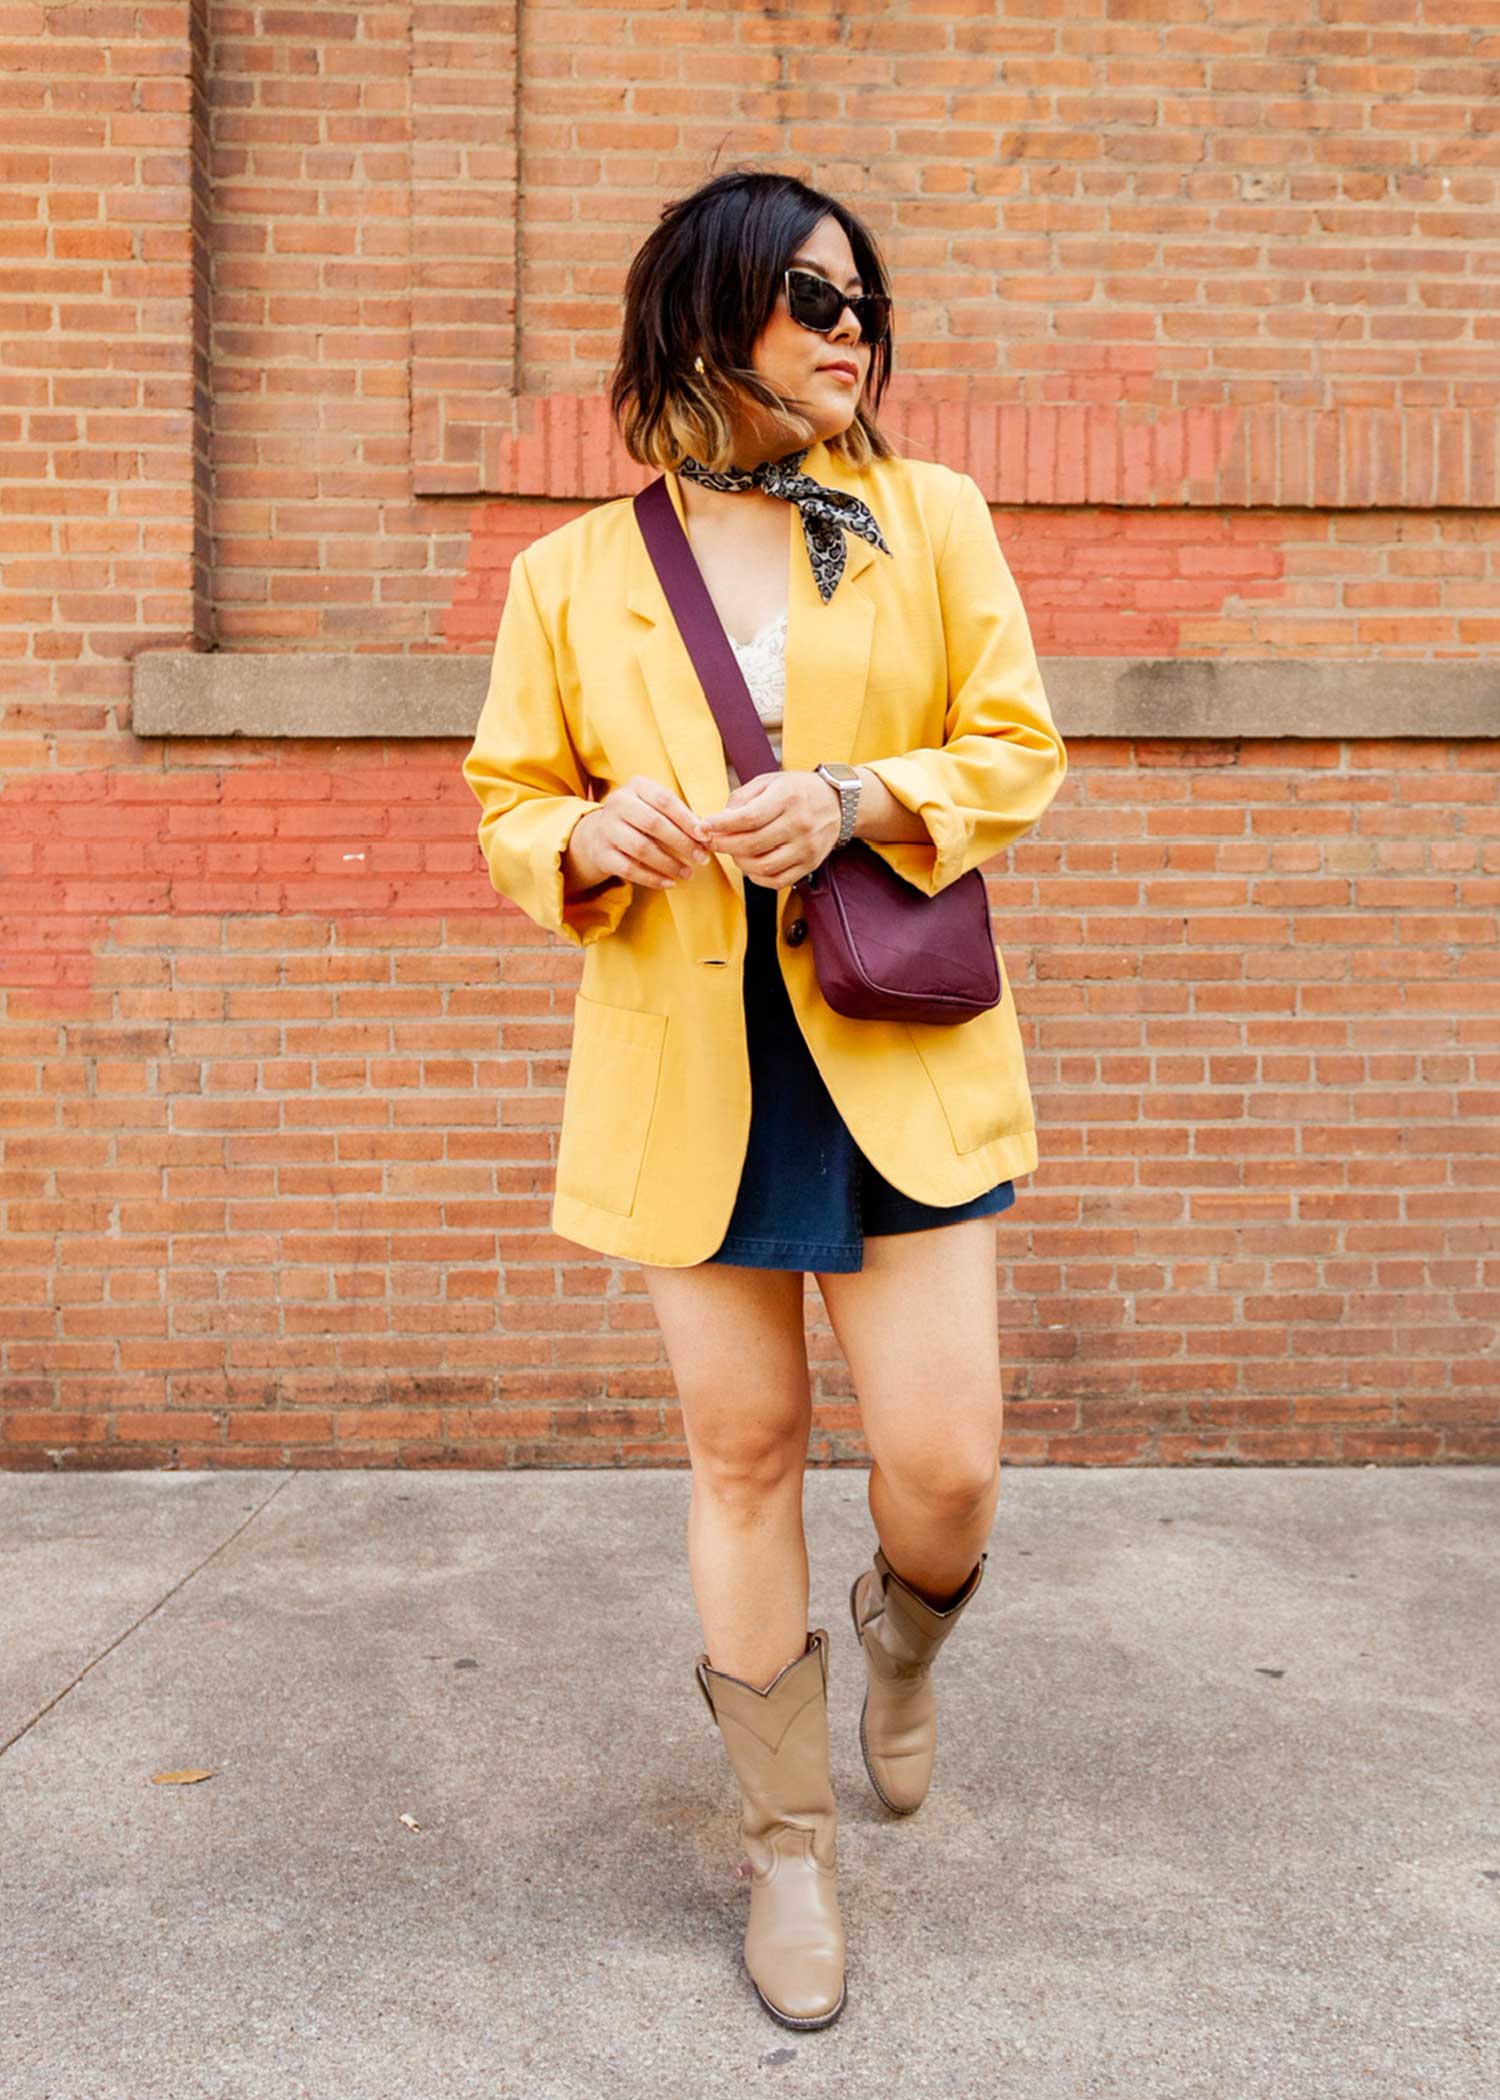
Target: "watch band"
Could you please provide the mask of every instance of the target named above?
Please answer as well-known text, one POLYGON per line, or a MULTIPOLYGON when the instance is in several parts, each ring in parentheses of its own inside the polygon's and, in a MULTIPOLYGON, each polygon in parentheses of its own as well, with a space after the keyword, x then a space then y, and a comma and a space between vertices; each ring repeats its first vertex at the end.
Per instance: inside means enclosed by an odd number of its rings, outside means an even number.
POLYGON ((835 788, 839 796, 841 808, 840 831, 831 852, 847 844, 854 832, 862 780, 856 768, 843 762, 820 762, 814 770, 835 788))

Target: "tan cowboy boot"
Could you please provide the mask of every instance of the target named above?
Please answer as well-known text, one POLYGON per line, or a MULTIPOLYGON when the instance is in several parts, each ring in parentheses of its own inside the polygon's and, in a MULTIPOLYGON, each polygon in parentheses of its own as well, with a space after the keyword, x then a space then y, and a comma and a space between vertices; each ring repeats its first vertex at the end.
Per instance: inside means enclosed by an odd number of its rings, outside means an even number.
POLYGON ((929 1674, 930 1665, 981 1582, 987 1555, 983 1553, 956 1600, 945 1610, 939 1612, 897 1575, 877 1545, 873 1566, 856 1578, 850 1593, 851 1614, 867 1663, 867 1690, 860 1723, 860 1741, 866 1767, 877 1794, 892 1811, 909 1815, 921 1805, 929 1789, 936 1747, 936 1705, 929 1674))
POLYGON ((824 2027, 837 2018, 845 2002, 845 1949, 836 1880, 836 1808, 830 1780, 826 1697, 828 1636, 822 1627, 809 1634, 803 1654, 786 1665, 763 1691, 711 1667, 706 1652, 696 1666, 696 1680, 725 1742, 743 1797, 741 1830, 752 1872, 744 1961, 763 2006, 781 2024, 798 2029, 824 2027))

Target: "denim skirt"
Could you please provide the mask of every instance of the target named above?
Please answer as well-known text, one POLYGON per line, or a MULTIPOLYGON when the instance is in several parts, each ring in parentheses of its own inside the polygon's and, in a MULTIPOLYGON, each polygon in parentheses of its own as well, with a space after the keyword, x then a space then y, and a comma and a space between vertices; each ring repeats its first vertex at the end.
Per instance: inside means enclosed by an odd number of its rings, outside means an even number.
POLYGON ((797 1023, 776 956, 776 891, 745 879, 744 887, 748 920, 744 991, 752 1097, 751 1128, 738 1193, 724 1240, 708 1259, 753 1267, 834 1272, 862 1269, 864 1236, 913 1231, 1007 1210, 1016 1200, 1011 1179, 954 1206, 941 1206, 915 1200, 886 1181, 857 1146, 828 1092, 797 1023))

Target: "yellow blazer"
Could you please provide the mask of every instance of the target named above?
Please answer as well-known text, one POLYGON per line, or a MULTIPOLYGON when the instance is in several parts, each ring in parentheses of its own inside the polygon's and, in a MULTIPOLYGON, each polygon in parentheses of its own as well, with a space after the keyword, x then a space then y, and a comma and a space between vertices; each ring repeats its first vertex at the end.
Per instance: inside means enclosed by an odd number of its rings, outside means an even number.
MULTIPOLYGON (((729 1225, 748 1141, 752 1099, 741 979, 747 933, 743 871, 722 851, 664 890, 615 878, 586 894, 565 898, 560 861, 574 825, 599 797, 639 772, 669 787, 700 816, 722 808, 730 791, 721 736, 644 545, 629 496, 603 503, 538 539, 514 559, 481 717, 462 771, 482 807, 477 836, 494 887, 542 927, 583 948, 550 1217, 555 1232, 589 1249, 650 1264, 689 1266, 715 1252, 729 1225)), ((797 506, 787 503, 789 577, 783 765, 796 770, 832 759, 867 765, 925 825, 931 841, 866 843, 927 896, 1027 833, 1057 794, 1068 764, 1041 682, 1025 612, 978 484, 939 463, 891 458, 856 471, 819 442, 809 448, 804 471, 868 502, 893 553, 848 534, 846 571, 826 606, 817 593, 797 506)), ((1001 959, 1002 1003, 959 1025, 845 1019, 821 998, 810 940, 790 946, 780 933, 792 891, 777 891, 778 953, 792 1008, 829 1093, 860 1148, 897 1189, 932 1204, 957 1204, 1038 1164, 1034 1119, 1012 991, 1001 959)), ((681 481, 668 475, 673 502, 683 516, 681 481)))

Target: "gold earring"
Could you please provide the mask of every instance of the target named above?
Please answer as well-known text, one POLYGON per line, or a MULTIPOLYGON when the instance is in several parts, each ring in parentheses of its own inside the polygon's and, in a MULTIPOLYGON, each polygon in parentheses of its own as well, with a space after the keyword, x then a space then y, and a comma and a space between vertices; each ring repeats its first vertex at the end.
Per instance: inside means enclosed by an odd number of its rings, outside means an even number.
POLYGON ((701 353, 695 358, 694 367, 695 371, 701 376, 705 371, 704 362, 701 353))

